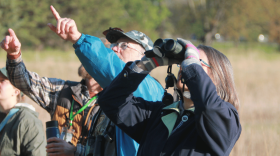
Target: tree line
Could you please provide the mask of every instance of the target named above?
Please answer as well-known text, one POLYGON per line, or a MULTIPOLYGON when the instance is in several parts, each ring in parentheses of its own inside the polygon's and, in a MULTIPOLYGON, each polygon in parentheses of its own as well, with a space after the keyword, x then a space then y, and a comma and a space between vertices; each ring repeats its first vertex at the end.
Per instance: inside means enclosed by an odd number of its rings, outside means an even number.
POLYGON ((110 27, 118 27, 126 31, 135 29, 144 32, 151 37, 153 41, 159 38, 163 38, 170 37, 175 38, 179 36, 188 39, 195 39, 207 45, 211 45, 215 34, 218 33, 222 35, 224 39, 233 41, 238 43, 242 37, 247 41, 255 41, 259 34, 266 34, 271 42, 276 42, 280 46, 280 11, 277 7, 280 6, 280 0, 260 0, 256 1, 250 0, 112 0, 83 0, 79 1, 69 0, 68 1, 62 0, 30 0, 26 1, 18 0, 0 0, 0 32, 1 36, 6 35, 8 28, 13 28, 21 41, 26 47, 31 47, 41 49, 48 47, 53 48, 65 48, 65 42, 57 37, 47 26, 48 23, 56 23, 48 6, 52 5, 59 11, 62 17, 66 17, 74 19, 80 31, 85 34, 93 35, 99 37, 103 37, 102 32, 110 27))

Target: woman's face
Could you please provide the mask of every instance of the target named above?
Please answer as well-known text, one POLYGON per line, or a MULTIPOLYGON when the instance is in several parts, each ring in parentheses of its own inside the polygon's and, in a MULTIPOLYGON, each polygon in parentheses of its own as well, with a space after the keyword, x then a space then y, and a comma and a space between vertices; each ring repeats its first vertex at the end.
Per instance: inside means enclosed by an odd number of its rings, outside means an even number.
MULTIPOLYGON (((178 75, 177 88, 180 90, 184 89, 183 88, 183 83, 181 81, 181 77, 182 77, 181 73, 181 69, 180 68, 178 75)), ((208 64, 209 64, 208 58, 207 57, 204 51, 200 49, 198 49, 200 52, 200 59, 201 59, 208 64)), ((202 67, 207 74, 209 75, 210 71, 210 68, 203 63, 201 62, 202 67)), ((189 91, 186 85, 184 91, 189 91)))
POLYGON ((6 77, 4 77, 4 76, 1 72, 0 75, 0 100, 6 100, 10 98, 17 98, 17 95, 20 93, 19 90, 14 87, 6 77))

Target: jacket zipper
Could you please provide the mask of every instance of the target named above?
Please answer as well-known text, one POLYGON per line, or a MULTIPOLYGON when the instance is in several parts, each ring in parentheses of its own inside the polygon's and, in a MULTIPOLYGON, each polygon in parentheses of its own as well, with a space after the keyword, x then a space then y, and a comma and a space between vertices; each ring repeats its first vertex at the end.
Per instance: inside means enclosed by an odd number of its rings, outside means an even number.
POLYGON ((174 128, 170 135, 172 135, 176 130, 182 126, 182 124, 188 120, 188 116, 187 115, 183 115, 185 116, 182 116, 182 119, 175 129, 174 128))
MULTIPOLYGON (((188 120, 188 116, 187 115, 183 115, 185 116, 182 116, 182 120, 180 122, 176 127, 174 130, 173 128, 173 130, 169 136, 169 137, 179 128, 183 125, 183 123, 187 121, 188 120)), ((164 154, 161 152, 160 155, 161 156, 164 154)))

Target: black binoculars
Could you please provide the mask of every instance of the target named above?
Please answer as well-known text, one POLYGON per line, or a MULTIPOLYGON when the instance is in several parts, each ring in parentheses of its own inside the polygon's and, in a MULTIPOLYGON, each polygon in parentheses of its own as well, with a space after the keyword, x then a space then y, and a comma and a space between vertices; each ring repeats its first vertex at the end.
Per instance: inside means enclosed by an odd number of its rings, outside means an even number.
POLYGON ((184 58, 185 50, 186 50, 184 46, 183 46, 175 40, 173 39, 162 39, 160 38, 155 41, 153 46, 153 50, 146 51, 145 53, 146 57, 150 58, 153 57, 161 57, 165 56, 166 57, 180 60, 184 60, 184 58))

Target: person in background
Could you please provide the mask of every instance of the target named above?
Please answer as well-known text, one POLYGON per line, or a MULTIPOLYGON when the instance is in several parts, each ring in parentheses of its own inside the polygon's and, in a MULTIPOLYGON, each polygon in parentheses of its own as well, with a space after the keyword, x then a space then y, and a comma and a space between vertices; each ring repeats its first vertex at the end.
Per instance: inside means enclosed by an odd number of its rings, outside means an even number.
MULTIPOLYGON (((170 105, 166 106, 160 101, 156 102, 149 101, 133 96, 133 93, 148 74, 152 70, 158 66, 170 65, 178 62, 166 57, 159 57, 147 58, 145 55, 140 61, 128 62, 122 72, 115 78, 113 82, 100 93, 98 102, 101 108, 108 117, 121 129, 140 144, 137 156, 145 156, 149 155, 156 156, 160 155, 175 156, 183 156, 187 155, 196 156, 225 156, 229 155, 233 147, 241 134, 241 126, 238 112, 239 102, 234 84, 232 67, 227 57, 220 52, 213 48, 201 45, 196 48, 191 42, 182 39, 178 39, 179 43, 186 48, 184 60, 181 63, 181 71, 179 72, 177 86, 184 96, 178 101, 170 105), (189 91, 189 95, 184 93, 189 91)), ((156 91, 151 94, 154 95, 158 94, 156 91)))
MULTIPOLYGON (((145 51, 152 49, 153 43, 149 37, 143 33, 136 30, 125 32, 118 28, 111 28, 103 32, 107 39, 111 44, 110 48, 106 48, 100 39, 96 37, 80 33, 74 20, 69 18, 61 18, 59 14, 52 5, 50 8, 57 22, 56 25, 48 24, 51 30, 64 40, 70 41, 75 49, 75 53, 87 71, 100 85, 103 88, 109 85, 113 80, 122 70, 127 62, 141 59, 144 55, 145 51)), ((146 100, 153 101, 157 101, 161 100, 164 92, 163 88, 155 79, 148 75, 134 92, 134 96, 140 97, 146 100)), ((138 143, 131 138, 116 126, 114 132, 116 136, 110 139, 115 139, 116 145, 116 156, 135 156, 139 147, 138 143)), ((89 142, 90 152, 92 151, 96 145, 93 141, 89 142)), ((94 138, 94 132, 90 134, 94 138)), ((106 133, 103 134, 106 136, 106 133)))
MULTIPOLYGON (((74 131, 73 136, 70 143, 58 138, 50 138, 47 140, 48 144, 45 148, 49 155, 78 155, 86 144, 86 140, 91 123, 91 119, 99 109, 96 103, 97 99, 97 95, 102 89, 98 83, 90 76, 83 76, 83 79, 79 82, 71 81, 67 81, 56 78, 41 77, 36 73, 27 70, 22 59, 21 44, 13 30, 9 28, 10 35, 5 37, 1 43, 2 47, 7 53, 7 69, 10 81, 15 86, 34 101, 50 113, 52 120, 58 120, 60 133, 65 126, 65 129, 73 129, 74 131)), ((78 72, 80 76, 86 75, 83 67, 81 66, 78 72)))
POLYGON ((0 69, 0 155, 3 156, 19 155, 23 156, 27 155, 31 156, 46 155, 46 151, 45 149, 46 143, 45 134, 42 123, 38 118, 38 114, 33 106, 27 103, 23 103, 23 95, 20 90, 13 86, 10 82, 8 78, 6 69, 5 67, 0 69))

